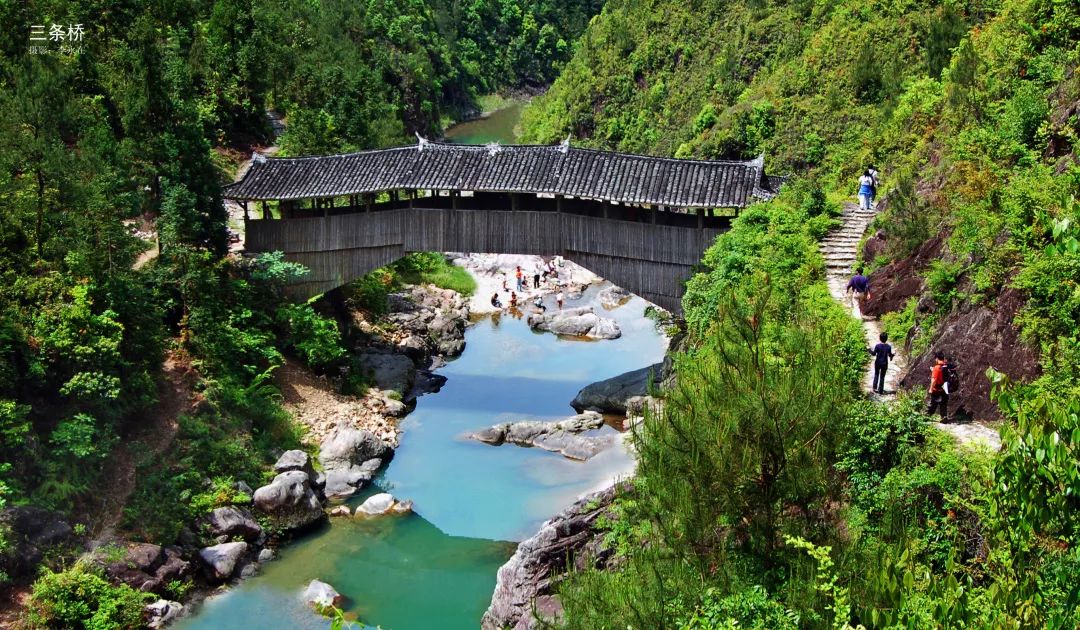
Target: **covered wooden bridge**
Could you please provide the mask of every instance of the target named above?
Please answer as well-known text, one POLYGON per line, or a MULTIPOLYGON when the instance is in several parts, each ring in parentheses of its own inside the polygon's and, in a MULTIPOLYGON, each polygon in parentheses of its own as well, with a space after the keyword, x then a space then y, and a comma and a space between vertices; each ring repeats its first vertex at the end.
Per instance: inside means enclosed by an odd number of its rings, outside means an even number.
POLYGON ((292 289, 300 296, 311 296, 337 287, 416 250, 561 255, 669 310, 678 310, 684 283, 705 249, 737 213, 752 202, 774 196, 782 179, 765 175, 762 161, 708 161, 651 157, 569 147, 569 142, 551 146, 454 145, 429 142, 421 138, 418 145, 337 155, 271 159, 257 154, 244 178, 226 187, 223 195, 240 203, 245 210, 246 248, 248 252, 283 251, 288 260, 305 264, 312 272, 292 289))

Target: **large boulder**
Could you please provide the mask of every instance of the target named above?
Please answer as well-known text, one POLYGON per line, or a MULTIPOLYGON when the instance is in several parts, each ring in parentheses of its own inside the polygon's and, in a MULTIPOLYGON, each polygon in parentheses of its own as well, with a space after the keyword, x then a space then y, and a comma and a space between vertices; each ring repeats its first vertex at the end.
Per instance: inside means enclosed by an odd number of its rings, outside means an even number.
POLYGON ((0 555, 0 568, 12 579, 33 574, 41 561, 45 552, 52 547, 73 545, 77 541, 72 528, 60 513, 31 506, 20 506, 0 510, 0 529, 6 530, 8 544, 5 551, 0 555))
POLYGON ((559 619, 562 608, 554 589, 560 579, 571 569, 606 568, 613 554, 603 543, 607 532, 597 525, 597 520, 604 515, 610 516, 609 511, 618 487, 613 487, 584 497, 544 524, 536 535, 520 543, 514 555, 498 571, 496 585, 491 604, 483 616, 480 628, 486 630, 528 630, 545 625, 533 615, 535 610, 548 624, 559 619))
POLYGON ((663 363, 658 363, 647 367, 632 371, 604 380, 593 383, 581 389, 570 404, 576 411, 593 410, 603 413, 626 414, 626 401, 631 397, 648 395, 648 382, 658 383, 663 377, 663 363))
POLYGON ((542 421, 523 421, 503 423, 465 435, 465 437, 496 446, 506 443, 535 447, 559 453, 571 459, 583 460, 588 459, 615 443, 614 434, 598 435, 580 435, 598 429, 604 425, 602 414, 592 411, 585 412, 556 422, 542 421))
POLYGON ((327 608, 331 606, 340 606, 343 601, 343 597, 330 585, 319 580, 312 580, 306 588, 303 594, 303 600, 310 605, 318 609, 327 608))
POLYGON ((217 581, 223 581, 231 578, 241 560, 248 553, 248 544, 244 542, 231 542, 212 546, 200 550, 199 555, 207 569, 208 577, 217 581))
POLYGON ((162 599, 147 605, 144 610, 144 616, 147 627, 156 630, 162 628, 184 615, 185 609, 183 605, 178 602, 162 599))
POLYGON ((414 381, 416 369, 413 360, 401 354, 365 353, 359 356, 363 366, 369 372, 377 387, 383 390, 394 390, 403 395, 409 392, 414 381))
POLYGON ((278 474, 271 483, 256 490, 253 498, 255 506, 269 516, 277 527, 284 529, 296 529, 308 526, 325 518, 322 505, 313 488, 308 474, 302 471, 295 470, 278 474))
POLYGON ((528 318, 528 323, 533 330, 549 331, 558 335, 589 338, 594 339, 614 339, 621 336, 621 330, 614 320, 598 317, 590 306, 577 308, 530 314, 528 318))
POLYGON ((315 472, 311 460, 306 452, 299 450, 289 450, 282 454, 274 465, 275 472, 280 473, 296 470, 302 471, 308 474, 310 478, 315 478, 315 472))
POLYGON ((254 519, 249 511, 243 508, 235 506, 225 506, 214 509, 206 520, 206 525, 211 536, 241 537, 249 541, 257 539, 262 533, 262 528, 254 519))
POLYGON ((348 424, 339 424, 322 444, 320 451, 320 462, 326 475, 326 483, 323 492, 329 498, 342 498, 350 496, 368 484, 386 459, 392 456, 393 451, 380 439, 369 431, 358 429, 348 424))

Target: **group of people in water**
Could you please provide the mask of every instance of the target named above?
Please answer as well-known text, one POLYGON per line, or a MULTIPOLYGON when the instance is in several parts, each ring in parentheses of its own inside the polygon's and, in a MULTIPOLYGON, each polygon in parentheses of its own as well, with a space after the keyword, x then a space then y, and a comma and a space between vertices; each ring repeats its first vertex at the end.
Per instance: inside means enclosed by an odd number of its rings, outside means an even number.
MULTIPOLYGON (((561 257, 554 257, 549 260, 538 262, 531 275, 532 285, 532 290, 537 291, 532 300, 532 304, 537 311, 542 312, 547 310, 541 289, 545 287, 556 289, 555 297, 556 305, 559 310, 563 309, 564 299, 563 284, 560 274, 562 263, 561 257)), ((512 313, 518 310, 521 304, 526 301, 525 295, 530 289, 529 276, 519 265, 515 267, 513 275, 515 283, 515 289, 509 289, 509 278, 504 278, 502 285, 503 292, 508 293, 507 305, 512 313)), ((490 303, 493 308, 502 309, 504 304, 497 290, 491 297, 490 303)))
MULTIPOLYGON (((927 415, 939 414, 943 423, 950 422, 948 407, 950 394, 955 393, 959 387, 959 379, 956 361, 938 350, 931 366, 928 392, 929 396, 927 415)), ((890 361, 896 357, 892 347, 888 342, 888 335, 883 331, 879 336, 879 343, 869 350, 874 359, 874 367, 872 383, 872 392, 885 395, 885 380, 890 361)), ((875 167, 870 165, 859 179, 858 195, 860 209, 869 210, 873 208, 876 200, 879 174, 875 167)), ((858 267, 855 274, 849 281, 845 290, 850 299, 858 306, 858 311, 861 316, 866 300, 871 299, 870 282, 862 267, 858 267)))

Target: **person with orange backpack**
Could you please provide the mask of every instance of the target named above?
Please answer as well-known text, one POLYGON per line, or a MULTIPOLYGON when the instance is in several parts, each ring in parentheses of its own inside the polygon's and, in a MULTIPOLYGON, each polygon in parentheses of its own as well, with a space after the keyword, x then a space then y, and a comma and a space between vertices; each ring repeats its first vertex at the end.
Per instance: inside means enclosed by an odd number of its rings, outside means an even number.
POLYGON ((949 365, 943 353, 939 351, 935 353, 935 361, 931 368, 931 373, 929 391, 930 399, 927 414, 932 416, 935 412, 940 409, 941 422, 945 423, 949 422, 948 415, 949 389, 948 380, 949 365))

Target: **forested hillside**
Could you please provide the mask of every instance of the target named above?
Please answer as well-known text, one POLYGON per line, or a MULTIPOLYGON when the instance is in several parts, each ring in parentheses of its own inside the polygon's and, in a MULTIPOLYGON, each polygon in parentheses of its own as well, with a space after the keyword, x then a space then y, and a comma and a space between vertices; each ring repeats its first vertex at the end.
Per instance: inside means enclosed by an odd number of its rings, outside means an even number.
MULTIPOLYGON (((93 2, 43 1, 0 3, 0 384, 0 504, 60 510, 84 540, 118 517, 116 470, 138 466, 138 484, 120 524, 134 537, 170 545, 184 524, 236 496, 237 479, 261 480, 275 451, 297 444, 297 434, 268 380, 289 354, 318 371, 332 370, 346 390, 362 381, 334 322, 284 298, 282 284, 303 270, 272 255, 249 261, 226 255, 226 218, 219 187, 231 179, 237 156, 271 140, 265 109, 283 111, 289 126, 282 147, 294 153, 365 148, 414 140, 411 133, 440 134, 443 122, 475 110, 478 96, 498 91, 536 88, 550 80, 598 5, 598 1, 373 1, 213 0, 93 2), (168 398, 174 385, 191 397, 191 408, 168 398), (144 440, 174 445, 165 455, 149 448, 144 440), (174 369, 162 379, 165 355, 174 369), (156 229, 158 244, 146 238, 147 229, 156 229), (157 246, 161 256, 139 258, 157 246)), ((6 523, 0 526, 0 580, 32 578, 38 567, 24 564, 6 523)), ((119 589, 113 618, 142 614, 140 596, 119 589)), ((104 603, 114 595, 90 576, 74 578, 72 589, 91 588, 104 603)), ((50 550, 48 566, 60 569, 77 549, 50 550)))
POLYGON ((683 302, 690 335, 673 390, 637 436, 641 460, 634 490, 619 499, 605 540, 621 556, 613 571, 575 574, 560 590, 570 627, 780 628, 785 627, 1075 627, 1080 603, 1077 587, 1076 458, 1080 448, 1077 364, 1080 186, 1076 141, 1080 126, 1080 5, 1033 0, 982 2, 680 2, 611 0, 582 37, 577 52, 553 87, 525 112, 528 138, 546 143, 569 135, 587 144, 651 153, 722 158, 764 156, 772 171, 794 176, 777 200, 746 211, 706 254, 683 302), (866 363, 824 289, 824 267, 812 244, 830 229, 841 202, 854 201, 857 177, 872 164, 883 173, 882 200, 860 258, 872 274, 868 312, 880 316, 892 339, 912 355, 906 394, 889 407, 851 397, 857 386, 843 371, 866 363), (936 349, 955 355, 962 366, 961 415, 1003 419, 1001 453, 959 447, 923 414, 930 355, 936 349))

